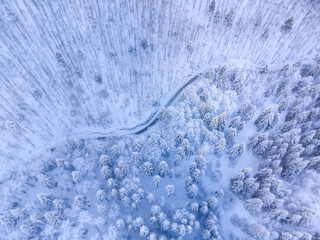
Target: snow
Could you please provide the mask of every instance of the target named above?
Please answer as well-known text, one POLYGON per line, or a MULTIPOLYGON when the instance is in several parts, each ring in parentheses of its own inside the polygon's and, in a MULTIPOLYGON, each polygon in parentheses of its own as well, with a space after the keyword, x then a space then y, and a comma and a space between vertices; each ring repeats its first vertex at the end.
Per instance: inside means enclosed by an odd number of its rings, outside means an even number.
POLYGON ((320 97, 319 38, 320 5, 315 0, 277 1, 211 1, 126 1, 104 2, 87 0, 79 2, 63 0, 45 2, 4 1, 0 10, 0 199, 0 239, 159 239, 283 239, 284 234, 291 235, 287 239, 317 239, 320 227, 320 163, 309 164, 310 158, 319 156, 320 138, 320 97), (250 213, 245 206, 245 200, 258 197, 264 203, 260 212, 250 213), (238 116, 242 117, 234 141, 229 144, 227 134, 230 122, 238 116), (60 209, 53 203, 46 205, 39 202, 38 194, 51 194, 55 200, 65 204, 66 209, 60 209), (255 111, 240 113, 239 109, 249 99, 255 111), (251 192, 247 189, 245 179, 250 177, 259 188, 251 192), (268 132, 263 146, 252 137, 268 132), (245 144, 244 151, 229 153, 236 144, 245 144), (152 163, 153 173, 145 173, 144 162, 152 163), (294 132, 284 132, 283 126, 291 121, 294 132), (155 174, 161 176, 161 184, 157 188, 153 182, 155 174), (217 198, 217 206, 208 206, 209 197, 217 198), (288 106, 280 112, 279 107, 282 100, 288 100, 288 106), (303 99, 302 107, 293 113, 294 104, 303 99), (314 130, 309 142, 300 137, 314 130), (280 210, 288 213, 282 220, 275 213, 280 210), (112 162, 100 161, 101 154, 109 156, 112 162), (105 199, 96 197, 100 190, 106 191, 105 199), (160 161, 163 167, 168 165, 168 172, 159 170, 160 161), (268 166, 271 170, 262 169, 262 162, 268 166), (37 222, 31 214, 40 214, 37 222), (272 174, 259 178, 258 174, 272 174), (196 161, 205 159, 204 164, 196 161), (251 173, 244 172, 250 167, 251 173), (193 208, 198 204, 199 210, 193 208))

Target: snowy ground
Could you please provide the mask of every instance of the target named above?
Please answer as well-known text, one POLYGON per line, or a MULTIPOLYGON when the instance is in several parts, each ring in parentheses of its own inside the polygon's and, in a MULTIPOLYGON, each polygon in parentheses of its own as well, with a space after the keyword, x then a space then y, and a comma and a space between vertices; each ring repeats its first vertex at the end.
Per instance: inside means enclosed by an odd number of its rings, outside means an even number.
POLYGON ((101 2, 97 1, 5 1, 0 1, 0 171, 0 239, 101 239, 105 240, 138 239, 160 240, 171 239, 232 239, 316 240, 320 238, 320 81, 319 38, 320 5, 317 0, 281 1, 132 1, 101 2))

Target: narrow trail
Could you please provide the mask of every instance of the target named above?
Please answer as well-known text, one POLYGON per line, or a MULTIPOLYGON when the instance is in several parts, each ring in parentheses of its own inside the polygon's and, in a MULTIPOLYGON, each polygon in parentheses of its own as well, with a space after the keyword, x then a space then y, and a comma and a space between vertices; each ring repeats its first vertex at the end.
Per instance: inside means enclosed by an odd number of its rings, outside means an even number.
POLYGON ((207 71, 212 65, 199 69, 192 74, 190 76, 186 77, 181 80, 183 83, 172 91, 167 97, 163 99, 158 108, 157 111, 153 112, 146 120, 133 127, 115 129, 115 130, 107 132, 99 131, 90 131, 90 129, 86 132, 82 132, 70 135, 68 138, 88 139, 89 138, 103 138, 111 136, 123 135, 130 134, 134 134, 138 135, 144 132, 157 123, 159 115, 161 112, 162 108, 170 106, 179 96, 183 90, 194 82, 201 77, 203 73, 207 71))

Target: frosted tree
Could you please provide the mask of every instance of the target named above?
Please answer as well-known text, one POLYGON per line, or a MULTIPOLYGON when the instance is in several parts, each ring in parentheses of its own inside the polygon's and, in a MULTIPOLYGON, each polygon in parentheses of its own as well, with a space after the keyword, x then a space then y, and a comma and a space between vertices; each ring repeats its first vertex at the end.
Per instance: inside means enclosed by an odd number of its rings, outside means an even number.
POLYGON ((261 114, 257 119, 255 122, 255 124, 257 127, 258 131, 263 130, 267 130, 272 128, 278 121, 278 115, 277 113, 273 113, 273 109, 271 108, 267 108, 269 109, 264 110, 261 114))
POLYGON ((201 234, 203 240, 204 238, 205 240, 210 239, 211 235, 211 234, 210 230, 206 229, 205 228, 202 232, 202 236, 201 234))
POLYGON ((60 158, 56 158, 56 163, 59 168, 62 168, 68 171, 72 171, 74 170, 74 166, 69 162, 64 160, 65 159, 60 158))
POLYGON ((274 218, 279 221, 285 220, 289 214, 287 210, 281 209, 274 209, 270 211, 270 216, 274 218))
POLYGON ((190 207, 191 211, 198 212, 199 208, 199 204, 195 202, 191 203, 190 207))
POLYGON ((21 231, 26 234, 30 235, 37 234, 41 232, 41 229, 33 223, 29 221, 28 221, 24 223, 20 226, 21 231))
POLYGON ((225 136, 226 142, 226 143, 230 145, 234 143, 235 141, 235 139, 237 131, 235 128, 229 128, 226 132, 225 136))
POLYGON ((159 164, 158 170, 159 174, 161 177, 165 177, 167 175, 169 171, 169 167, 166 161, 161 161, 159 164))
POLYGON ((105 190, 100 189, 100 191, 99 189, 96 193, 96 196, 98 200, 102 201, 107 199, 107 191, 105 190))
POLYGON ((103 166, 107 166, 112 167, 114 163, 113 162, 111 158, 107 155, 101 155, 99 160, 102 167, 103 166))
POLYGON ((236 144, 231 147, 229 151, 229 155, 230 159, 234 159, 240 156, 243 152, 245 148, 245 144, 243 143, 239 144, 236 144))
POLYGON ((174 158, 174 166, 179 166, 183 159, 183 156, 181 154, 177 153, 174 158))
POLYGON ((144 225, 143 224, 140 228, 139 233, 140 231, 140 236, 145 237, 147 237, 149 235, 149 231, 150 232, 148 227, 144 225))
POLYGON ((286 110, 288 106, 289 100, 288 98, 283 98, 285 99, 281 99, 278 103, 278 112, 281 113, 286 110))
POLYGON ((253 154, 260 155, 264 154, 270 146, 271 145, 269 140, 268 139, 268 133, 264 133, 259 135, 251 139, 249 146, 252 150, 253 154))
POLYGON ((39 174, 37 177, 38 182, 42 185, 51 189, 56 187, 57 183, 50 177, 44 174, 39 174))
POLYGON ((285 33, 290 32, 292 30, 293 24, 293 17, 292 17, 287 20, 285 22, 281 27, 281 30, 285 33))
POLYGON ((44 215, 45 218, 48 223, 52 225, 59 225, 64 219, 63 215, 62 215, 61 211, 55 210, 47 212, 44 215))
POLYGON ((74 204, 78 207, 82 209, 86 209, 90 207, 89 201, 87 200, 86 196, 82 195, 78 195, 74 197, 74 204))
POLYGON ((204 157, 202 155, 198 155, 195 159, 196 165, 197 163, 197 168, 201 169, 206 165, 206 161, 204 157))
POLYGON ((62 211, 67 208, 69 207, 67 203, 66 204, 65 200, 61 199, 55 199, 53 202, 54 209, 55 208, 58 210, 62 211))
POLYGON ((127 172, 126 168, 120 167, 116 167, 114 170, 114 175, 116 179, 121 180, 126 176, 127 172))
POLYGON ((203 90, 200 95, 200 97, 201 101, 206 102, 209 98, 209 93, 207 89, 203 89, 203 90))
POLYGON ((133 152, 131 157, 132 157, 133 160, 136 165, 140 165, 139 164, 141 160, 140 154, 137 152, 133 152))
POLYGON ((197 195, 198 191, 198 187, 194 184, 192 184, 188 186, 187 185, 186 190, 188 197, 193 198, 197 195))
POLYGON ((112 155, 115 157, 119 157, 121 153, 121 151, 120 146, 119 146, 115 144, 115 146, 114 144, 111 148, 112 155))
POLYGON ((51 206, 53 204, 54 198, 51 194, 38 194, 37 197, 41 203, 42 204, 47 206, 51 206))
POLYGON ((239 110, 239 114, 242 120, 247 121, 249 121, 253 116, 255 112, 255 106, 251 104, 250 100, 246 100, 241 106, 239 110))
POLYGON ((153 182, 157 189, 161 184, 162 182, 162 178, 158 175, 156 175, 153 180, 153 182))
POLYGON ((229 128, 234 128, 238 130, 239 131, 243 129, 244 123, 245 122, 241 121, 241 117, 239 116, 238 116, 232 120, 229 125, 229 128))
POLYGON ((300 226, 310 226, 312 223, 315 217, 316 213, 314 210, 307 208, 303 208, 299 210, 298 209, 298 213, 301 217, 299 223, 300 226))
POLYGON ((75 183, 79 183, 83 181, 84 177, 82 173, 78 171, 72 171, 72 176, 73 180, 75 183))
POLYGON ((225 138, 223 138, 219 140, 215 145, 215 153, 220 153, 224 150, 226 143, 226 142, 225 138))
POLYGON ((116 188, 118 185, 115 179, 113 178, 109 178, 107 181, 107 186, 110 188, 116 188))
POLYGON ((271 235, 270 234, 264 226, 260 224, 253 224, 248 227, 248 231, 249 235, 250 235, 255 239, 269 239, 267 238, 271 235))
POLYGON ((254 198, 246 200, 245 205, 246 209, 251 213, 256 213, 260 212, 263 204, 264 203, 260 200, 262 199, 257 198, 254 198))
POLYGON ((153 175, 154 171, 154 168, 152 163, 150 162, 145 162, 143 166, 143 169, 146 175, 150 176, 153 175))
POLYGON ((133 147, 134 151, 140 152, 139 151, 141 150, 142 146, 141 140, 139 139, 134 139, 133 142, 133 147))
POLYGON ((231 186, 232 191, 236 193, 241 193, 243 191, 244 185, 244 176, 243 174, 239 174, 237 175, 230 180, 231 186))
POLYGON ((302 109, 304 105, 304 101, 302 100, 297 100, 297 101, 293 103, 289 109, 289 110, 286 116, 285 120, 288 121, 292 120, 302 109))
POLYGON ((285 78, 285 79, 281 81, 278 87, 276 95, 281 97, 284 98, 288 97, 288 95, 289 95, 291 91, 291 87, 290 82, 288 78, 285 78))
POLYGON ((17 220, 14 216, 7 214, 5 215, 1 215, 0 218, 0 223, 8 227, 12 227, 16 225, 17 224, 17 220))
POLYGON ((301 158, 297 158, 294 160, 292 160, 288 162, 287 161, 283 167, 282 174, 282 176, 286 177, 290 177, 294 175, 296 175, 302 172, 307 166, 309 162, 310 161, 304 160, 301 158))
POLYGON ((209 7, 209 11, 213 13, 215 10, 216 3, 215 5, 215 0, 214 0, 210 3, 209 7))
POLYGON ((210 131, 215 130, 218 128, 219 118, 219 116, 215 116, 213 119, 208 122, 208 128, 210 131))
POLYGON ((239 74, 241 75, 235 78, 234 79, 232 82, 232 89, 238 93, 239 94, 242 90, 244 82, 244 78, 243 74, 239 74))
POLYGON ((126 226, 126 223, 124 219, 120 219, 116 221, 116 224, 118 228, 123 230, 126 226))
POLYGON ((45 224, 45 218, 39 213, 34 213, 30 215, 30 218, 31 222, 38 224, 45 224))
POLYGON ((315 171, 320 172, 320 156, 317 156, 309 158, 309 160, 308 167, 315 170, 315 171))
POLYGON ((13 216, 17 219, 23 219, 27 217, 28 216, 25 210, 26 209, 20 208, 13 208, 15 209, 11 209, 10 212, 12 215, 13 216))
POLYGON ((99 214, 107 216, 108 215, 108 211, 107 207, 101 204, 98 204, 96 207, 97 211, 99 214))
POLYGON ((175 191, 175 187, 172 185, 170 184, 166 186, 166 188, 167 196, 170 197, 175 191))
POLYGON ((226 88, 227 84, 227 66, 225 65, 221 67, 219 71, 218 76, 217 88, 224 89, 226 88))
POLYGON ((112 178, 113 177, 113 173, 112 168, 111 168, 108 166, 102 166, 101 170, 100 171, 102 176, 106 179, 112 178))
POLYGON ((227 113, 225 112, 221 114, 218 117, 218 121, 217 130, 220 131, 224 131, 225 127, 226 127, 227 119, 227 113))
POLYGON ((316 133, 316 130, 313 130, 309 132, 304 135, 300 138, 300 143, 305 147, 309 145, 314 141, 313 139, 316 133))
POLYGON ((218 203, 218 201, 216 197, 211 197, 207 200, 208 206, 211 210, 212 209, 216 208, 218 203))
POLYGON ((201 202, 199 208, 200 213, 204 215, 205 215, 209 212, 208 203, 206 202, 201 202))

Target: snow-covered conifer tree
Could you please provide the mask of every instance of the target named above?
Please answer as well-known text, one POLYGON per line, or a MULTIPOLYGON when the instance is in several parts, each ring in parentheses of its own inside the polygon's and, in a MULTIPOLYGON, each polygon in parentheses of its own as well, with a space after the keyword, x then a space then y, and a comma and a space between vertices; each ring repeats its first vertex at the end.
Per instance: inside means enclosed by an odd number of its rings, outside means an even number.
POLYGON ((153 175, 154 171, 153 164, 150 162, 145 162, 143 166, 143 169, 146 175, 150 176, 153 175))

